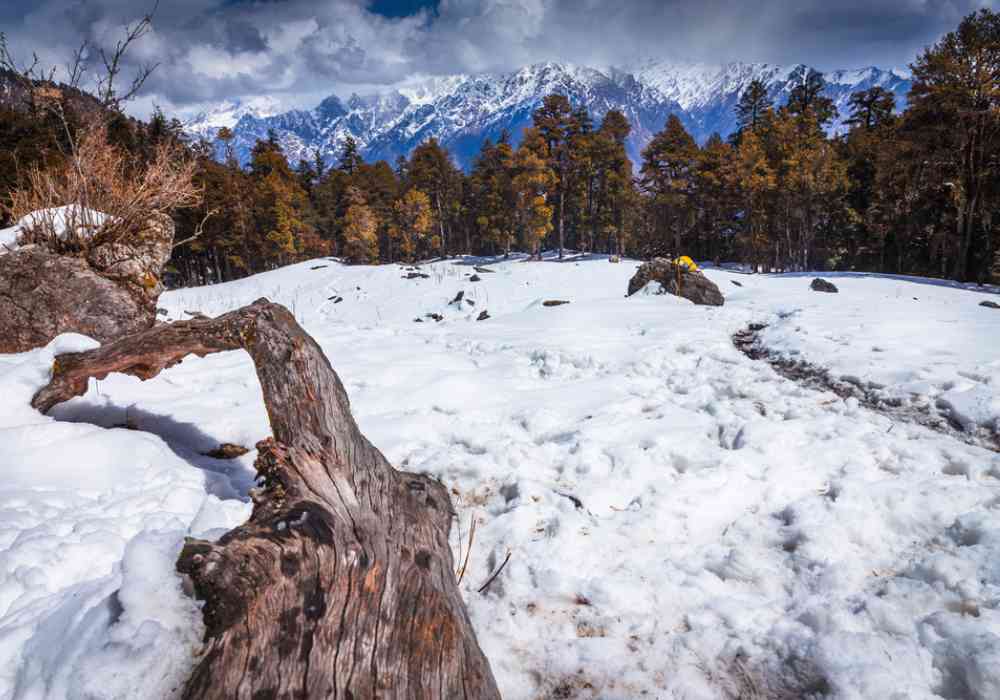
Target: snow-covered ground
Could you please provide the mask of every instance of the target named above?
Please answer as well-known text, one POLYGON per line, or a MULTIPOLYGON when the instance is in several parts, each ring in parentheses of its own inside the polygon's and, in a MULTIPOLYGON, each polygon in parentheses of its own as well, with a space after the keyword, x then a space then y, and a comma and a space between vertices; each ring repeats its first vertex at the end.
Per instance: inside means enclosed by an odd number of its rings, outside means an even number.
POLYGON ((107 214, 91 209, 81 208, 77 203, 54 208, 35 211, 21 218, 12 227, 0 229, 0 255, 19 247, 22 234, 33 227, 39 226, 61 239, 73 236, 88 238, 109 219, 107 214))
MULTIPOLYGON (((753 322, 769 323, 760 339, 775 352, 799 358, 908 401, 954 412, 973 429, 995 432, 1000 414, 1000 312, 977 304, 996 295, 910 280, 839 276, 837 296, 812 292, 804 276, 755 276, 708 270, 728 299, 724 308, 702 308, 669 296, 623 295, 635 265, 598 259, 553 263, 502 262, 471 283, 472 260, 424 265, 428 279, 403 279, 400 266, 348 267, 321 259, 224 285, 170 292, 160 300, 171 318, 220 313, 263 296, 287 305, 322 345, 344 382, 362 431, 400 468, 433 473, 455 490, 455 555, 464 554, 471 520, 478 525, 463 589, 473 623, 506 698, 710 698, 778 695, 850 698, 999 698, 1000 694, 1000 454, 859 407, 856 401, 799 386, 733 348, 730 335, 753 322), (510 562, 484 595, 476 591, 510 552, 510 562), (475 305, 449 303, 460 290, 475 305), (547 299, 568 299, 569 305, 544 307, 547 299)), ((172 565, 184 534, 211 535, 245 520, 254 451, 232 462, 201 455, 224 441, 251 446, 269 430, 252 364, 242 352, 190 359, 146 383, 118 375, 92 384, 89 393, 42 417, 27 406, 56 353, 92 342, 65 335, 46 349, 0 358, 0 675, 0 698, 172 698, 191 667, 202 632, 197 605, 184 595, 172 565)))

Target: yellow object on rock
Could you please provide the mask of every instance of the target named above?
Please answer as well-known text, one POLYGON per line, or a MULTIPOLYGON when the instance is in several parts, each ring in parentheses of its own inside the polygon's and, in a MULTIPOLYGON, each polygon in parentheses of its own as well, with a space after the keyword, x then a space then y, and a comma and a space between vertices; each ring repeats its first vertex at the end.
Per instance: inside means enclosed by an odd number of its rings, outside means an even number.
POLYGON ((688 256, 681 256, 675 259, 674 264, 685 268, 689 271, 698 271, 699 269, 696 263, 688 256))

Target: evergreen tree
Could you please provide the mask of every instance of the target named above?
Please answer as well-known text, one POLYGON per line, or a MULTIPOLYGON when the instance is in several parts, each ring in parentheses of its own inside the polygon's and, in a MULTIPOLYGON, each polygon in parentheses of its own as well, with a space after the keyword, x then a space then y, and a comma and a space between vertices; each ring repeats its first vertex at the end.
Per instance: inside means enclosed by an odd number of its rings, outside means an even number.
POLYGON ((432 228, 433 222, 430 199, 423 191, 412 187, 406 194, 395 203, 394 211, 396 224, 392 230, 392 237, 399 241, 402 254, 407 261, 412 262, 418 250, 435 250, 440 247, 440 240, 429 239, 428 235, 432 228))
POLYGON ((673 255, 683 255, 682 239, 693 223, 693 204, 694 181, 698 150, 697 145, 676 115, 671 114, 663 130, 655 135, 643 152, 644 161, 641 172, 642 185, 653 200, 653 205, 660 215, 660 223, 665 231, 673 240, 673 255))
POLYGON ((361 192, 355 188, 349 187, 347 192, 348 204, 344 218, 344 256, 349 262, 365 264, 376 262, 378 258, 378 238, 377 234, 378 222, 374 213, 366 203, 361 192))
POLYGON ((553 208, 548 204, 547 193, 554 187, 557 177, 548 164, 544 156, 549 153, 546 140, 539 129, 531 128, 525 130, 522 142, 516 153, 514 168, 513 188, 515 193, 514 215, 524 246, 534 258, 541 259, 541 245, 546 236, 552 231, 553 208))
POLYGON ((345 140, 343 145, 338 163, 338 168, 349 175, 353 175, 363 162, 358 149, 357 142, 352 136, 348 135, 345 140))
POLYGON ((757 270, 761 267, 767 244, 765 222, 768 197, 776 186, 776 176, 770 164, 761 138, 755 130, 747 130, 736 149, 726 171, 726 176, 733 190, 742 194, 742 209, 740 217, 742 222, 745 259, 749 259, 757 270))
POLYGON ((544 154, 533 151, 536 156, 544 158, 553 177, 552 185, 555 202, 555 227, 557 232, 558 254, 561 260, 565 246, 565 214, 567 193, 571 184, 570 138, 574 128, 573 111, 567 98, 560 94, 553 94, 545 97, 541 106, 533 112, 533 126, 545 147, 544 154))
POLYGON ((449 251, 449 232, 452 213, 460 191, 458 185, 461 175, 458 169, 454 166, 448 153, 434 138, 430 138, 415 148, 408 162, 406 183, 410 187, 418 188, 429 196, 441 249, 446 255, 449 251))
POLYGON ((995 176, 1000 146, 1000 14, 985 8, 964 18, 958 28, 923 53, 913 65, 913 82, 904 126, 905 132, 922 141, 925 147, 920 157, 929 158, 942 181, 949 183, 953 233, 947 237, 945 266, 949 264, 952 277, 963 281, 982 280, 990 267, 999 247, 994 222, 997 204, 991 182, 995 176))
POLYGON ((757 130, 772 108, 772 101, 769 96, 766 84, 760 78, 754 78, 740 96, 736 109, 738 129, 735 133, 737 141, 746 129, 757 130))
POLYGON ((849 104, 852 113, 845 123, 853 128, 878 129, 892 120, 895 108, 895 95, 879 85, 866 90, 853 93, 850 97, 849 104))
POLYGON ((825 83, 822 74, 814 70, 809 70, 802 77, 799 83, 792 88, 789 94, 787 108, 790 113, 797 116, 812 115, 821 126, 830 122, 836 118, 837 110, 832 100, 823 94, 825 83))

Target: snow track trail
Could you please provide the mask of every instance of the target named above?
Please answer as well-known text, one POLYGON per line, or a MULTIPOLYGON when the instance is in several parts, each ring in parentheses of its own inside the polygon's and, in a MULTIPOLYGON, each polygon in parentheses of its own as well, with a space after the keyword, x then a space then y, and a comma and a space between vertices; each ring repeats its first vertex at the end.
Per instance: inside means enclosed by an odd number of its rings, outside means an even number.
MULTIPOLYGON (((809 278, 748 276, 708 270, 728 298, 725 307, 709 309, 671 297, 623 294, 636 265, 580 256, 563 263, 461 259, 423 265, 427 278, 405 279, 402 267, 344 267, 330 260, 305 263, 230 284, 171 292, 160 301, 172 319, 194 310, 213 316, 264 296, 286 305, 322 346, 345 383, 359 426, 395 465, 440 478, 450 489, 458 513, 451 540, 458 562, 467 556, 471 520, 477 523, 462 587, 474 626, 506 699, 792 697, 881 698, 997 698, 1000 684, 1000 453, 867 408, 858 398, 794 381, 736 348, 731 337, 760 320, 759 341, 769 352, 881 387, 881 395, 958 408, 961 425, 989 431, 1000 412, 1000 313, 977 306, 984 293, 892 278, 837 279, 840 296, 809 292, 809 278), (473 266, 486 263, 495 271, 472 283, 473 266), (509 562, 483 593, 478 592, 509 554, 509 562), (473 303, 450 304, 460 290, 473 303), (551 298, 571 303, 545 308, 551 298)), ((189 360, 148 382, 113 376, 59 409, 58 420, 33 414, 21 402, 45 376, 52 349, 0 358, 0 389, 5 390, 0 462, 24 465, 0 495, 0 699, 170 697, 170 683, 184 675, 197 642, 179 632, 197 625, 197 608, 182 594, 170 561, 184 533, 226 527, 242 519, 251 452, 227 467, 199 455, 221 441, 251 446, 269 431, 251 362, 239 352, 189 360), (76 542, 86 567, 40 551, 66 552, 76 542), (94 427, 120 424, 127 408, 140 430, 94 427), (148 463, 165 472, 164 484, 148 478, 148 463), (146 552, 150 563, 139 576, 134 557, 146 552), (127 504, 127 526, 111 503, 127 504), (156 589, 152 604, 137 592, 156 589)))
POLYGON ((925 427, 954 439, 989 450, 1000 453, 1000 429, 964 425, 948 404, 932 404, 918 397, 916 401, 906 401, 902 399, 884 396, 876 384, 861 385, 857 380, 851 381, 832 377, 828 369, 802 361, 774 355, 760 342, 759 332, 766 328, 768 324, 752 323, 745 329, 732 334, 733 345, 751 359, 765 361, 782 376, 799 384, 816 390, 832 392, 842 399, 854 398, 865 408, 895 421, 911 423, 925 427))

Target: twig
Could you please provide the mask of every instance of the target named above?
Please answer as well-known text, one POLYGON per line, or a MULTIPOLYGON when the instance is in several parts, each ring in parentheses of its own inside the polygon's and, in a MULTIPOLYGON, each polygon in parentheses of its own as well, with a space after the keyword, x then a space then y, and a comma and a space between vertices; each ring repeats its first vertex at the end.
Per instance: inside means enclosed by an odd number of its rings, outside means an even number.
POLYGON ((208 211, 202 220, 197 226, 193 235, 187 238, 173 244, 172 249, 175 249, 180 246, 195 240, 199 238, 202 235, 204 226, 210 217, 218 213, 218 209, 213 209, 208 211))
POLYGON ((468 545, 465 555, 464 561, 459 572, 458 581, 459 585, 462 581, 466 572, 472 548, 476 527, 476 518, 474 512, 473 514, 470 529, 468 545))
POLYGON ((483 593, 486 589, 500 574, 510 559, 512 554, 512 550, 508 549, 506 557, 500 566, 478 590, 479 593, 483 593))

